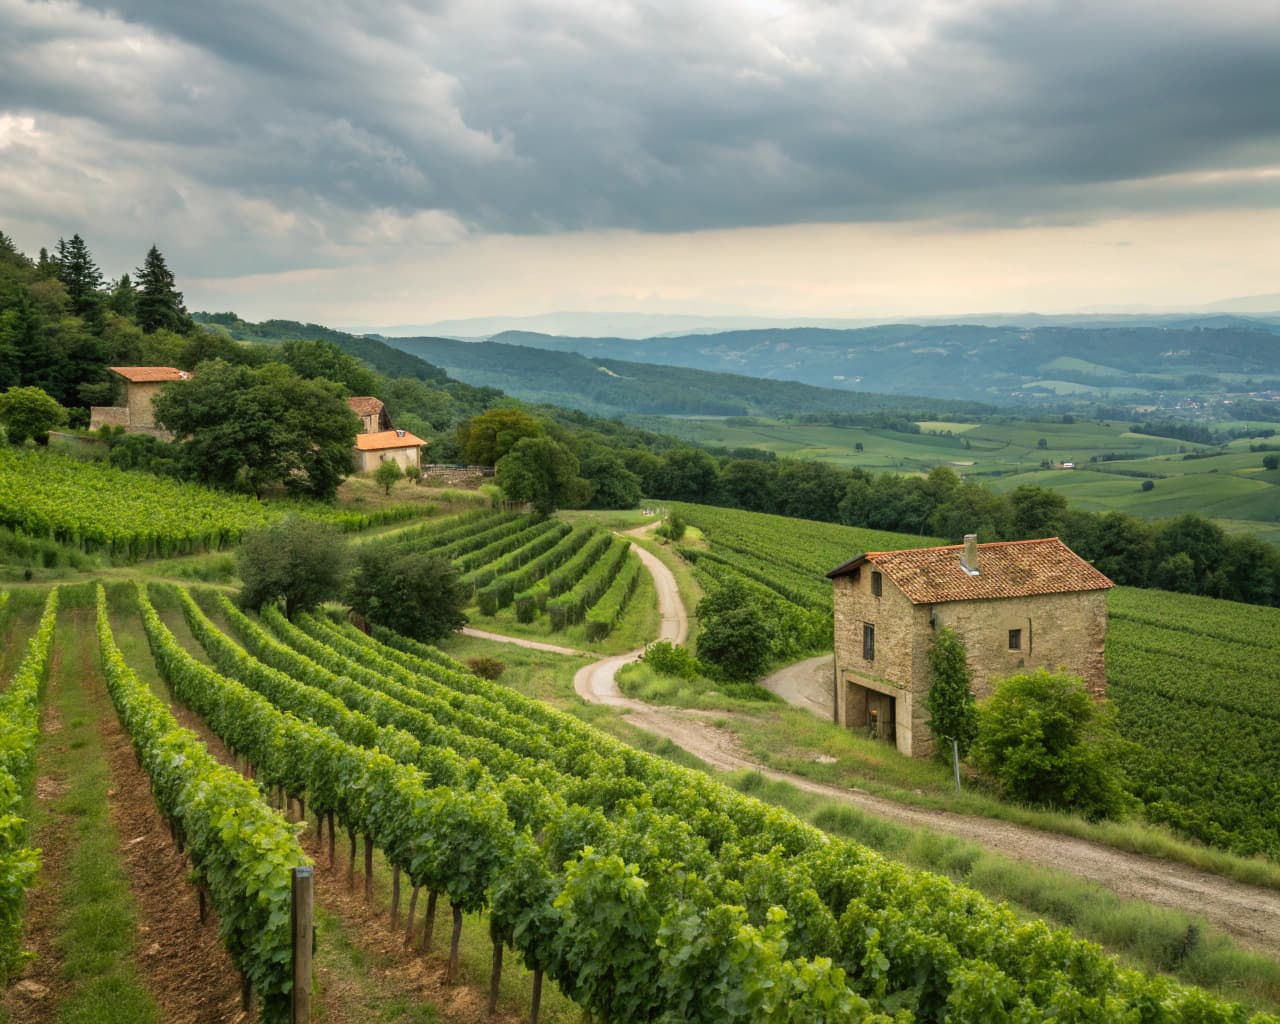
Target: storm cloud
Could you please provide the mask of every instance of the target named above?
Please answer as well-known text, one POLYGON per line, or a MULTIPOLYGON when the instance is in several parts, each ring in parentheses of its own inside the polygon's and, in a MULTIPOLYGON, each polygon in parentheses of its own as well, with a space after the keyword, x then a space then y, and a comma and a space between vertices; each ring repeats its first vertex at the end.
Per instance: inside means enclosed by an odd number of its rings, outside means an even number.
POLYGON ((0 225, 18 237, 98 231, 105 249, 163 241, 189 273, 212 276, 316 267, 491 234, 537 235, 619 229, 661 233, 808 223, 890 222, 940 218, 979 227, 1080 222, 1119 212, 1280 206, 1280 15, 1253 0, 1100 3, 1029 0, 688 1, 665 3, 601 0, 265 3, 157 0, 85 3, 0 1, 0 225))

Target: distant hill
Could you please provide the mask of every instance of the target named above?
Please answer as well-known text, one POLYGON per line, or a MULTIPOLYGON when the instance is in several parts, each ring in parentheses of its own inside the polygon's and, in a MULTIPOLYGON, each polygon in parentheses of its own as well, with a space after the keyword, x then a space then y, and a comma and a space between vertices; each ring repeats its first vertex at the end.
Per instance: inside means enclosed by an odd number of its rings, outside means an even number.
MULTIPOLYGON (((1236 391, 1280 389, 1280 323, 1219 314, 1173 320, 1169 326, 1040 326, 964 324, 929 325, 901 324, 842 330, 801 327, 727 332, 644 339, 561 337, 525 332, 505 332, 492 342, 580 354, 598 360, 616 359, 803 383, 826 389, 1005 403, 1078 398, 1134 400, 1147 394, 1174 394, 1214 388, 1236 391)), ((407 339, 389 339, 399 347, 409 347, 407 339)))
POLYGON ((363 361, 375 370, 389 377, 411 377, 436 383, 445 383, 449 378, 444 370, 402 350, 377 339, 351 334, 315 324, 284 320, 270 320, 259 323, 245 322, 233 314, 198 312, 192 316, 197 323, 222 329, 235 340, 271 343, 279 343, 289 340, 321 340, 334 344, 348 354, 363 361))
POLYGON ((871 413, 910 410, 924 416, 930 413, 981 414, 995 410, 977 402, 932 399, 905 395, 890 396, 846 389, 821 388, 801 383, 609 358, 588 357, 571 352, 492 342, 467 342, 436 338, 393 338, 389 343, 442 368, 451 376, 473 385, 498 388, 525 401, 565 406, 599 415, 772 416, 808 412, 871 413))

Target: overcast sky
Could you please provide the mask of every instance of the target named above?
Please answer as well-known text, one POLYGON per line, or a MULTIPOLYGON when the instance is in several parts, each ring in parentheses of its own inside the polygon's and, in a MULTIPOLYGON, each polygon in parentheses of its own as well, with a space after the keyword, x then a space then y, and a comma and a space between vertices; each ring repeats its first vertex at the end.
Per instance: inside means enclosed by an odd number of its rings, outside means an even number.
POLYGON ((993 310, 1061 311, 1120 306, 1185 307, 1222 298, 1280 291, 1280 4, 1273 0, 669 0, 443 0, 412 4, 392 0, 35 2, 0 0, 0 227, 30 252, 80 231, 109 274, 135 267, 152 241, 166 254, 192 307, 365 326, 571 309, 800 316, 928 315, 993 310))

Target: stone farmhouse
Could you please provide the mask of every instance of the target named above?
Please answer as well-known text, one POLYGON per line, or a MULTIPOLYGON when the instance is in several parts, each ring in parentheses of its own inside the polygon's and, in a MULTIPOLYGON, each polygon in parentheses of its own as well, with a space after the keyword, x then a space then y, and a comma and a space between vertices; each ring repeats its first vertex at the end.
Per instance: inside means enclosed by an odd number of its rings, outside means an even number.
POLYGON ((356 436, 352 455, 356 472, 372 472, 383 462, 394 461, 403 469, 413 466, 421 467, 421 451, 428 442, 404 430, 393 429, 383 402, 372 395, 347 398, 347 404, 362 421, 362 429, 356 436))
POLYGON ((347 404, 362 421, 361 433, 375 433, 390 429, 392 425, 386 412, 384 402, 370 395, 347 398, 347 404))
POLYGON ((874 731, 906 754, 923 757, 931 754, 936 743, 927 726, 928 650, 936 629, 951 627, 966 644, 975 697, 988 696, 994 681, 1024 669, 1064 670, 1081 677, 1097 698, 1105 694, 1104 647, 1107 623, 1106 592, 1114 583, 1056 538, 979 544, 973 534, 961 545, 862 554, 828 573, 834 584, 836 719, 848 728, 874 731))
POLYGON ((191 372, 164 366, 114 366, 106 368, 123 381, 124 401, 122 406, 90 407, 90 429, 97 429, 105 425, 120 426, 130 433, 148 433, 169 440, 170 435, 156 425, 152 405, 163 383, 191 379, 191 372))

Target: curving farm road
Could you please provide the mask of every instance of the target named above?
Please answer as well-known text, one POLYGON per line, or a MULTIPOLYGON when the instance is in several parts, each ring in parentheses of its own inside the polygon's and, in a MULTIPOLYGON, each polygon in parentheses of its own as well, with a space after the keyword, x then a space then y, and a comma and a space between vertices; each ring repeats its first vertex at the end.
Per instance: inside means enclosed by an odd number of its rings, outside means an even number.
MULTIPOLYGON (((574 679, 575 690, 584 700, 625 709, 629 723, 666 738, 717 769, 753 771, 888 820, 958 836, 1006 856, 1073 874, 1107 887, 1119 895, 1201 915, 1244 945, 1274 956, 1280 949, 1280 891, 1249 885, 1177 863, 1126 852, 1097 843, 996 820, 913 806, 858 790, 825 785, 760 765, 743 751, 732 734, 707 719, 725 719, 725 712, 700 712, 661 708, 623 696, 616 683, 618 669, 641 656, 639 650, 606 658, 580 669, 574 679)), ((688 634, 688 618, 671 571, 657 557, 633 544, 632 548, 654 578, 663 622, 657 638, 680 643, 688 634)), ((811 659, 771 676, 772 689, 816 714, 824 712, 811 684, 824 669, 821 659, 811 659)), ((523 646, 548 647, 513 638, 502 638, 523 646)))

